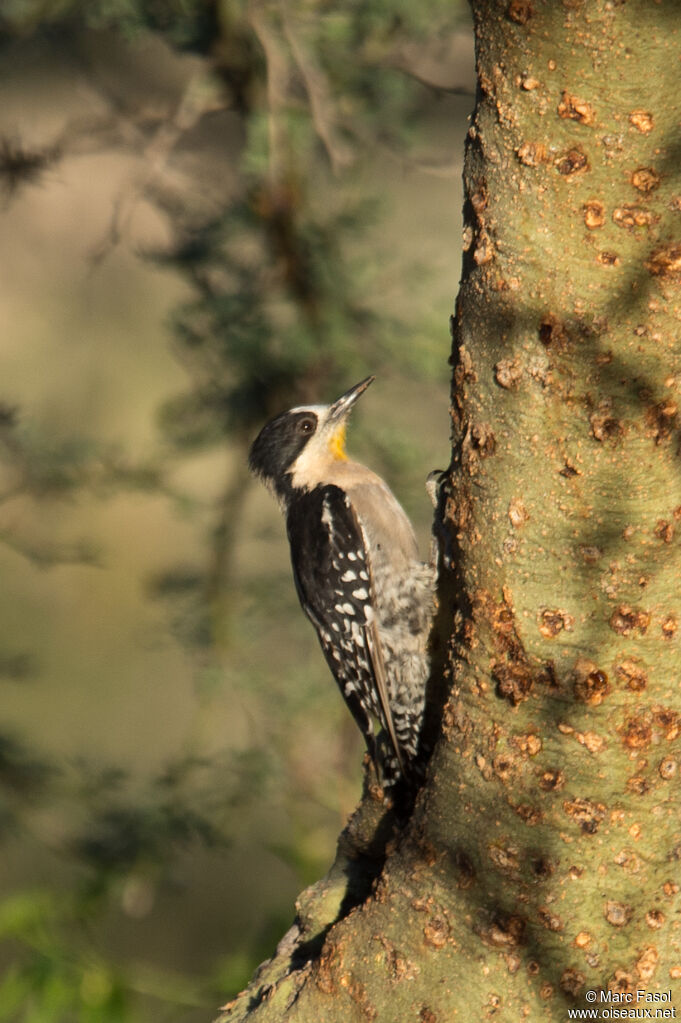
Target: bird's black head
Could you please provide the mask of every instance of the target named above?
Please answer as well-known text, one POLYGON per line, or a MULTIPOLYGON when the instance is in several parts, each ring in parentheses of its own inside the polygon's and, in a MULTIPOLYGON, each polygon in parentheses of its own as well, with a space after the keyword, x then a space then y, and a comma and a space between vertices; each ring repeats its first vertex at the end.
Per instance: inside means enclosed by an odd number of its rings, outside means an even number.
POLYGON ((286 489, 287 481, 286 473, 294 463, 310 439, 316 433, 319 422, 319 415, 313 408, 290 410, 277 416, 265 425, 251 446, 249 457, 249 466, 252 472, 280 493, 286 489))
POLYGON ((273 489, 279 497, 284 498, 290 493, 294 478, 298 476, 297 487, 309 488, 320 483, 334 463, 346 460, 345 437, 347 422, 350 412, 359 397, 375 378, 368 377, 346 392, 331 405, 300 406, 279 415, 265 425, 251 447, 249 461, 250 469, 273 489))

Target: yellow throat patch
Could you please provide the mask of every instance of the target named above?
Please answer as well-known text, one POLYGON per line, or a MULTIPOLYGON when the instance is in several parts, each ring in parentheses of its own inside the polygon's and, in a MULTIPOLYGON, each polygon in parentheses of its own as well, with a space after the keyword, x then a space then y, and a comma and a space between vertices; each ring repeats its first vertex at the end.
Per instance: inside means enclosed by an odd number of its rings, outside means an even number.
POLYGON ((331 435, 329 442, 329 449, 333 457, 340 460, 347 460, 347 455, 345 450, 346 428, 346 423, 341 423, 336 431, 331 435))

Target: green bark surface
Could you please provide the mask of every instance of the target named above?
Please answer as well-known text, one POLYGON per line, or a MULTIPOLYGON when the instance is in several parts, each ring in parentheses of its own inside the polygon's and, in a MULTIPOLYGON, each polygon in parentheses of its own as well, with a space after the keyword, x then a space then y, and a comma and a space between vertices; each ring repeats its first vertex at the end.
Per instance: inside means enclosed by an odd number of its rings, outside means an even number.
POLYGON ((451 689, 429 777, 408 823, 398 828, 369 797, 346 833, 334 871, 300 902, 298 929, 221 1020, 352 1021, 567 1020, 569 1008, 588 1008, 587 991, 597 991, 594 1008, 681 1012, 681 599, 681 345, 679 338, 681 271, 681 10, 676 3, 635 0, 474 1, 480 90, 467 141, 464 270, 454 326, 454 468, 442 503, 454 569, 442 575, 442 615, 452 657, 444 672, 451 689))

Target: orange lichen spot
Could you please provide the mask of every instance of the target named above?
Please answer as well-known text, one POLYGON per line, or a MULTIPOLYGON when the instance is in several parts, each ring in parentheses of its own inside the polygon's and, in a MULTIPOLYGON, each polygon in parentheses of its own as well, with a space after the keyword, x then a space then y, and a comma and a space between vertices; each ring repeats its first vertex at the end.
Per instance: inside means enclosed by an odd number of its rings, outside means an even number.
POLYGON ((539 631, 546 638, 553 639, 563 631, 569 632, 573 630, 575 620, 573 616, 563 609, 544 609, 539 616, 539 631))
POLYGON ((481 266, 491 262, 494 257, 494 245, 487 231, 483 228, 479 232, 476 239, 476 246, 473 253, 473 258, 477 266, 481 266))
POLYGON ((508 516, 511 523, 514 528, 520 528, 530 517, 521 497, 515 497, 509 502, 508 511, 508 516))
POLYGON ((651 616, 649 612, 626 605, 620 605, 611 615, 609 621, 610 628, 617 633, 623 636, 630 636, 634 631, 638 631, 641 635, 645 635, 650 624, 651 616))
POLYGON ((475 423, 470 430, 471 445, 481 458, 489 457, 495 453, 496 449, 496 439, 493 431, 490 425, 485 423, 475 423))
POLYGON ((663 912, 657 909, 651 909, 646 914, 646 923, 650 929, 654 930, 659 929, 664 925, 666 918, 663 912))
POLYGON ((586 834, 595 834, 605 816, 606 808, 603 803, 597 803, 588 799, 577 797, 577 798, 563 801, 563 810, 580 828, 586 834))
POLYGON ((491 673, 497 688, 497 695, 508 700, 514 706, 528 697, 533 687, 537 670, 529 661, 515 627, 513 607, 508 603, 506 592, 502 602, 495 602, 489 593, 482 593, 476 601, 475 615, 486 618, 492 630, 496 654, 490 661, 491 673))
POLYGON ((607 674, 593 662, 586 659, 581 658, 576 662, 574 670, 575 678, 573 689, 576 699, 592 706, 599 706, 611 689, 607 674))
POLYGON ((478 216, 482 214, 488 205, 489 195, 485 181, 479 183, 475 190, 471 193, 470 198, 471 205, 478 216))
POLYGON ((607 740, 593 731, 581 732, 577 730, 574 734, 575 739, 591 753, 596 754, 603 752, 607 747, 607 740))
POLYGON ((659 960, 659 951, 653 946, 649 946, 643 950, 636 962, 635 969, 638 976, 643 983, 649 983, 653 976, 657 968, 659 960))
POLYGON ((517 388, 522 378, 522 369, 517 359, 504 359, 495 364, 494 369, 495 379, 498 385, 505 389, 513 390, 517 388))
POLYGON ((569 337, 565 325, 552 313, 546 313, 542 318, 539 324, 538 331, 539 340, 545 347, 560 350, 564 350, 567 346, 569 342, 569 337))
POLYGON ((450 925, 444 913, 435 913, 428 921, 424 927, 423 932, 425 943, 434 948, 439 949, 445 946, 449 938, 450 932, 450 925))
POLYGON ((521 916, 500 911, 491 921, 482 925, 478 931, 480 937, 486 945, 500 949, 511 950, 523 944, 526 930, 526 920, 521 916))
POLYGON ((557 791, 564 787, 565 781, 565 775, 563 771, 557 768, 554 768, 541 773, 539 780, 539 786, 545 791, 557 791))
POLYGON ((513 846, 504 846, 497 844, 491 844, 488 849, 488 856, 494 867, 502 873, 513 875, 517 875, 520 869, 519 852, 518 848, 513 846))
POLYGON ((608 900, 605 904, 604 911, 604 915, 607 922, 614 927, 625 927, 629 922, 633 914, 633 907, 616 900, 608 900))
POLYGON ((677 772, 678 764, 675 758, 671 756, 668 756, 663 758, 658 766, 658 772, 663 780, 667 781, 673 779, 677 772))
POLYGON ((638 874, 644 866, 643 862, 637 854, 628 849, 623 849, 613 857, 614 863, 621 867, 630 874, 638 874))
POLYGON ((563 90, 557 109, 560 118, 574 120, 587 125, 592 125, 595 120, 594 108, 587 102, 563 90))
POLYGON ((627 659, 620 662, 615 665, 615 670, 618 676, 623 679, 629 689, 635 692, 641 692, 647 687, 648 681, 646 673, 637 660, 631 659, 627 659))
POLYGON ((579 545, 579 551, 581 556, 585 563, 590 564, 596 564, 603 555, 603 549, 595 545, 579 545))
POLYGON ((520 163, 529 167, 536 167, 549 161, 547 147, 542 142, 534 142, 525 140, 516 150, 516 154, 520 163))
POLYGON ((541 986, 539 992, 540 996, 543 1000, 547 1000, 553 997, 555 990, 553 984, 546 980, 541 986))
POLYGON ((492 667, 492 676, 495 681, 498 695, 502 698, 506 699, 514 706, 527 699, 534 685, 534 681, 531 671, 524 664, 509 663, 495 663, 492 667))
POLYGON ((666 544, 670 544, 673 539, 675 530, 673 522, 670 522, 664 519, 658 519, 654 531, 654 535, 659 539, 666 544))
POLYGON ((659 706, 653 708, 652 720, 654 725, 657 729, 661 730, 666 741, 673 741, 678 738, 681 733, 681 719, 678 713, 670 708, 659 706))
POLYGON ((587 949, 591 944, 593 939, 591 934, 587 931, 581 931, 576 935, 573 944, 580 949, 587 949))
POLYGON ((494 774, 504 783, 508 782, 514 775, 517 769, 517 763, 515 758, 509 754, 501 753, 495 757, 492 763, 494 774))
POLYGON ((649 719, 647 715, 642 715, 637 717, 633 716, 629 718, 617 729, 621 735, 623 745, 629 749, 644 749, 648 747, 652 739, 652 727, 649 719))
POLYGON ((518 972, 522 964, 522 960, 520 956, 514 953, 504 952, 503 956, 508 972, 512 975, 518 972))
POLYGON ((540 924, 549 930, 556 932, 564 930, 564 922, 558 915, 554 913, 546 906, 539 906, 537 912, 537 916, 540 924))
POLYGON ((522 89, 526 91, 532 91, 540 87, 541 84, 539 80, 534 77, 530 75, 527 75, 522 77, 520 84, 522 89))
POLYGON ((637 109, 630 112, 629 117, 629 121, 637 130, 643 134, 647 134, 651 132, 654 126, 654 118, 651 112, 641 109, 637 109))
POLYGON ((671 279, 677 279, 681 273, 681 244, 677 243, 670 243, 659 248, 653 251, 647 261, 645 261, 645 266, 652 275, 656 277, 671 279))
POLYGON ((615 225, 630 231, 637 227, 649 227, 653 224, 658 222, 659 218, 650 211, 634 204, 624 204, 613 210, 612 218, 615 225))
POLYGON ((598 229, 604 225, 606 217, 604 204, 601 201, 593 199, 586 202, 583 207, 584 221, 586 227, 590 230, 598 229))
POLYGON ((414 980, 418 975, 420 971, 418 966, 412 961, 400 954, 393 944, 384 936, 380 936, 376 935, 374 939, 380 941, 385 950, 385 963, 392 980, 399 982, 405 980, 414 980))
POLYGON ((610 250, 603 250, 597 254, 596 259, 601 264, 608 267, 620 265, 620 259, 617 253, 610 250))
POLYGON ((512 736, 512 744, 523 754, 529 757, 533 757, 540 753, 543 747, 542 741, 540 737, 533 733, 512 736))
MULTIPOLYGON (((677 425, 678 419, 678 403, 671 399, 667 399, 647 408, 645 416, 646 434, 653 439, 658 446, 665 440, 671 436, 677 425)), ((681 245, 679 249, 681 259, 681 245)))
POLYGON ((637 775, 630 777, 627 781, 627 790, 633 794, 642 796, 647 794, 650 789, 650 782, 642 776, 637 775))
POLYGON ((553 661, 547 661, 537 669, 536 678, 538 684, 542 685, 548 689, 554 691, 560 689, 560 685, 557 679, 555 667, 553 661))
POLYGON ((581 971, 574 967, 568 967, 563 972, 560 979, 560 987, 564 993, 574 997, 580 992, 584 985, 586 980, 585 976, 581 971))
POLYGON ((566 152, 560 155, 555 161, 555 165, 559 174, 565 177, 569 177, 585 171, 589 169, 589 162, 586 153, 579 147, 572 147, 566 152))
POLYGON ((601 443, 616 441, 624 434, 624 427, 619 419, 612 415, 611 404, 608 400, 604 400, 599 405, 598 409, 589 416, 592 437, 601 443))
POLYGON ((632 174, 630 180, 632 185, 640 192, 647 194, 655 190, 659 185, 661 180, 659 175, 653 168, 647 167, 636 169, 632 174))
POLYGON ((507 9, 507 15, 509 19, 517 24, 524 25, 529 21, 533 14, 533 8, 530 0, 510 0, 507 9))
POLYGON ((675 615, 669 613, 663 620, 661 626, 663 636, 667 639, 673 639, 678 629, 678 621, 675 615))
POLYGON ((679 886, 676 882, 672 881, 668 881, 663 884, 662 889, 663 892, 666 897, 671 898, 676 895, 679 891, 679 886))
POLYGON ((635 989, 636 984, 634 976, 628 971, 622 968, 617 968, 612 979, 608 982, 608 990, 614 993, 623 995, 632 993, 635 989))
POLYGON ((540 808, 532 806, 528 804, 523 804, 512 807, 514 810, 527 826, 534 826, 541 822, 543 818, 543 812, 540 808))

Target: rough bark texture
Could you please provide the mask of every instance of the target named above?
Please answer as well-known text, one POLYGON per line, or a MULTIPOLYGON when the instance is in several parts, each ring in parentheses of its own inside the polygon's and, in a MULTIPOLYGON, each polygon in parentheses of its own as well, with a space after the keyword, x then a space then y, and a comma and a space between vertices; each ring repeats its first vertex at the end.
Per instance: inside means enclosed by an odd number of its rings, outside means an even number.
POLYGON ((474 2, 480 91, 467 142, 464 274, 454 324, 454 468, 442 501, 455 568, 443 578, 441 616, 452 639, 443 733, 413 815, 400 830, 368 798, 347 831, 330 877, 303 896, 297 932, 220 1020, 344 1021, 567 1020, 569 1008, 587 1008, 587 991, 597 991, 596 1009, 681 1010, 681 612, 680 289, 681 282, 680 21, 678 3, 647 0, 480 0, 474 2), (457 613, 445 610, 454 592, 457 613))

